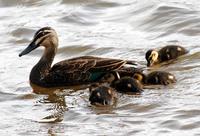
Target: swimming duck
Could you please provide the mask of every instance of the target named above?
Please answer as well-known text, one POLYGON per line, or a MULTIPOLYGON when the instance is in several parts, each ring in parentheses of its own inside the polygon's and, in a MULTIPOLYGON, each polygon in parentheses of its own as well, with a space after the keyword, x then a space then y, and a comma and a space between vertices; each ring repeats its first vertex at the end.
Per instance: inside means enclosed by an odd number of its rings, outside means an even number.
POLYGON ((56 32, 53 28, 49 27, 46 27, 39 29, 35 34, 32 41, 31 42, 28 47, 19 54, 20 57, 27 54, 33 50, 41 46, 45 47, 45 51, 44 51, 43 55, 39 61, 32 69, 29 77, 31 86, 35 85, 41 87, 47 88, 56 87, 61 88, 59 87, 64 87, 78 85, 85 84, 98 81, 102 76, 111 71, 116 71, 125 66, 125 64, 129 64, 134 65, 134 61, 115 59, 97 57, 89 56, 83 56, 70 59, 59 62, 52 66, 51 66, 58 48, 58 37, 56 32))
POLYGON ((112 88, 104 85, 102 86, 97 86, 96 88, 92 88, 91 86, 90 91, 90 95, 89 100, 92 105, 100 106, 113 105, 114 105, 115 101, 116 103, 117 94, 115 90, 112 88))
POLYGON ((183 47, 176 45, 169 45, 167 46, 166 46, 157 51, 158 50, 152 49, 148 50, 146 53, 145 57, 147 61, 147 65, 148 67, 151 66, 161 63, 165 61, 176 59, 178 57, 187 53, 189 52, 183 47))
POLYGON ((140 72, 135 73, 133 77, 139 81, 143 84, 150 85, 166 85, 174 83, 177 81, 174 75, 168 72, 162 71, 154 71, 146 75, 144 73, 140 72))
POLYGON ((139 93, 143 92, 143 87, 141 83, 137 80, 131 77, 127 76, 128 77, 123 77, 120 79, 116 81, 115 81, 110 85, 118 91, 118 92, 132 94, 141 94, 139 93))

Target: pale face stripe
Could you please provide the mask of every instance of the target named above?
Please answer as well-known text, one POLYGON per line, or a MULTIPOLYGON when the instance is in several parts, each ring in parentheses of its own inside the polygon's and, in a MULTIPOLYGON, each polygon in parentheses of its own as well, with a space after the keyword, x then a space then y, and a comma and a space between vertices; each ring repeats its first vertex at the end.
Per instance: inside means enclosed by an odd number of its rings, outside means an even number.
POLYGON ((38 32, 34 37, 33 41, 35 41, 35 44, 39 44, 40 43, 54 31, 51 30, 45 30, 38 32))

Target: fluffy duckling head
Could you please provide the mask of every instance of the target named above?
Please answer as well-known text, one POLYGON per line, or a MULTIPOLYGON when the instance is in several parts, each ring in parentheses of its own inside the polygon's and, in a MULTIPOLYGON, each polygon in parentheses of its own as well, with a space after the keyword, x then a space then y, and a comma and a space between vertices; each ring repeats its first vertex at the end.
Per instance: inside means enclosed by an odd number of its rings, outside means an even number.
POLYGON ((154 50, 148 50, 146 53, 145 57, 147 61, 147 66, 149 67, 154 65, 158 63, 159 59, 159 55, 158 51, 154 50))
POLYGON ((115 101, 116 95, 116 93, 114 89, 110 87, 104 86, 99 86, 95 88, 93 88, 95 89, 90 91, 90 95, 89 100, 92 105, 100 106, 113 105, 115 101))

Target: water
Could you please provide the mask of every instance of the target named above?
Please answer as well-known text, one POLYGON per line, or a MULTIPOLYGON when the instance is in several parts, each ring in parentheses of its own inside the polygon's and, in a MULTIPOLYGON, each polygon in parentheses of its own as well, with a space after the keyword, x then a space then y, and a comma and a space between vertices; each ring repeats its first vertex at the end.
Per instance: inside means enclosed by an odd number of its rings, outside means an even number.
POLYGON ((196 0, 168 0, 167 2, 163 0, 109 0, 105 1, 101 0, 28 0, 0 0, 0 56, 1 60, 0 71, 0 135, 5 135, 111 135, 200 135, 200 103, 199 99, 200 93, 200 87, 199 83, 200 77, 199 67, 200 51, 199 43, 200 23, 200 2, 196 0), (38 49, 26 56, 19 58, 18 55, 28 44, 32 38, 35 31, 44 26, 51 26, 58 32, 59 40, 59 49, 56 57, 54 63, 67 58, 83 55, 94 55, 98 56, 137 60, 144 67, 146 63, 144 57, 145 52, 150 48, 155 48, 163 46, 167 44, 181 44, 191 52, 174 63, 174 64, 162 67, 160 69, 172 72, 178 80, 177 84, 157 89, 146 89, 144 93, 139 97, 124 95, 120 95, 117 106, 113 108, 106 108, 100 109, 91 107, 88 101, 88 91, 84 90, 71 93, 67 89, 63 92, 57 92, 57 95, 40 95, 33 93, 30 87, 28 79, 30 71, 33 66, 39 59, 43 49, 38 49))

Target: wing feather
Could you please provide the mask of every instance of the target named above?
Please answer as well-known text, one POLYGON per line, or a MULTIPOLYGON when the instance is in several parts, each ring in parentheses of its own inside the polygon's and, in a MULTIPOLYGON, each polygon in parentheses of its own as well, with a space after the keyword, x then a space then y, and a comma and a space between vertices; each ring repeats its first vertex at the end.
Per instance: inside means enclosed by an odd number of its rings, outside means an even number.
POLYGON ((88 82, 91 74, 93 73, 106 72, 118 70, 124 66, 124 65, 128 62, 123 60, 117 59, 113 59, 96 57, 88 56, 81 56, 83 57, 79 57, 66 60, 59 62, 53 65, 48 74, 43 80, 48 83, 53 85, 54 84, 56 85, 61 84, 59 85, 68 84, 77 84, 81 82, 88 82))
POLYGON ((123 60, 118 59, 114 59, 104 58, 88 56, 81 56, 83 57, 79 57, 66 60, 60 62, 55 64, 51 69, 50 71, 65 70, 69 72, 80 71, 84 72, 85 71, 106 71, 104 72, 109 71, 115 70, 120 68, 128 62, 123 60))

